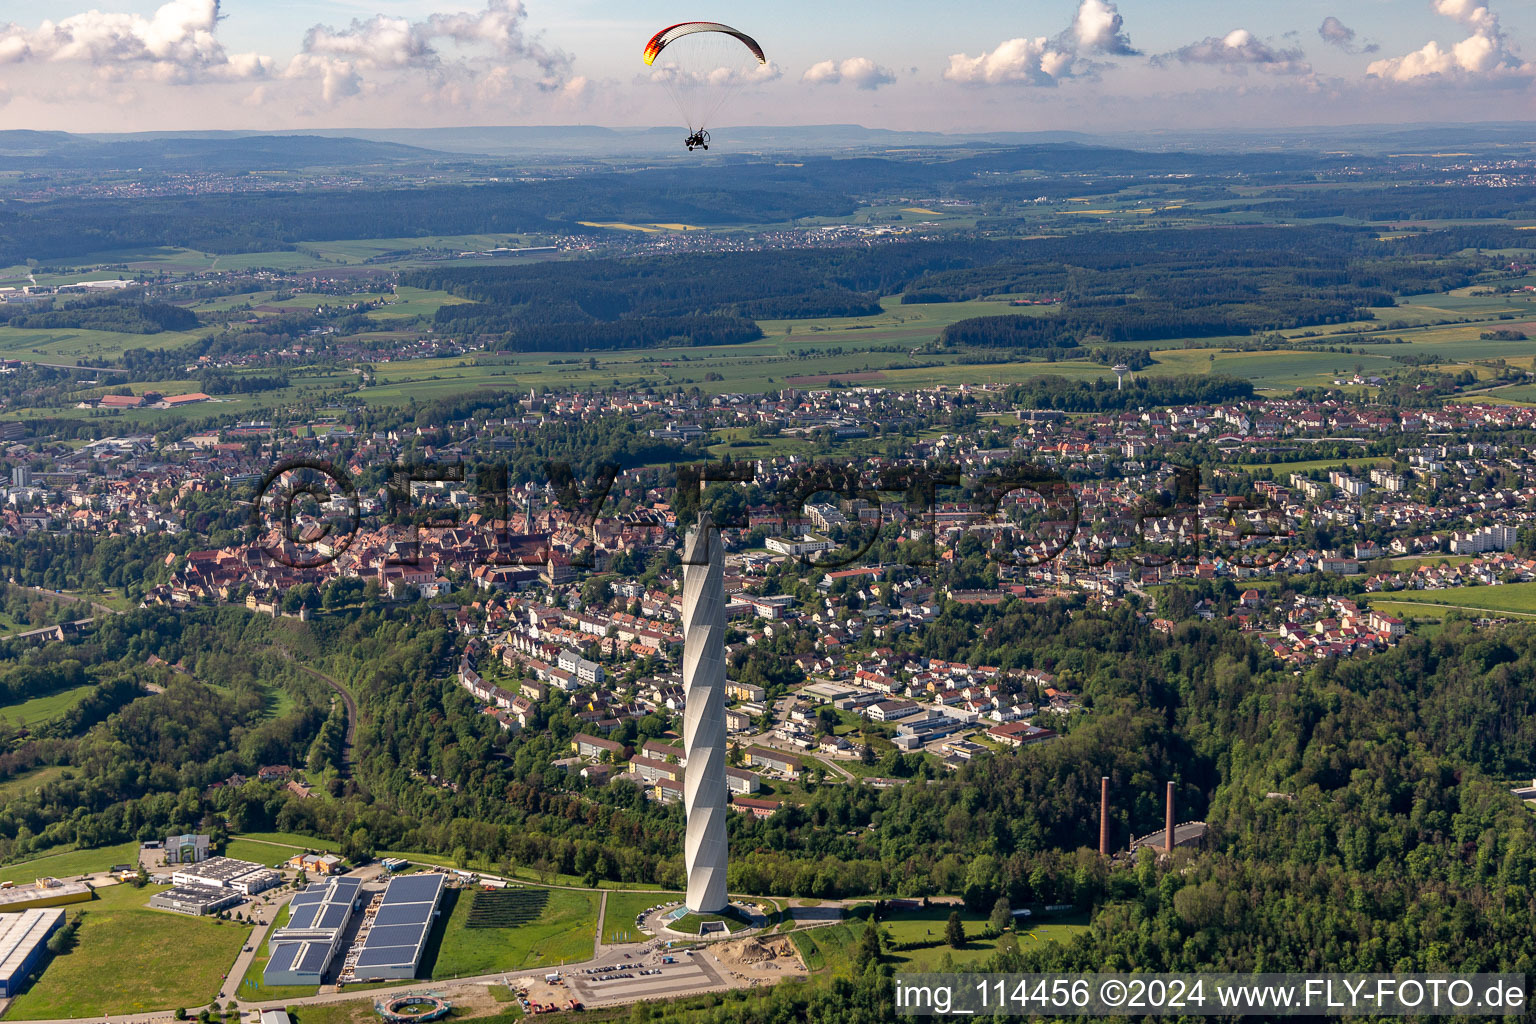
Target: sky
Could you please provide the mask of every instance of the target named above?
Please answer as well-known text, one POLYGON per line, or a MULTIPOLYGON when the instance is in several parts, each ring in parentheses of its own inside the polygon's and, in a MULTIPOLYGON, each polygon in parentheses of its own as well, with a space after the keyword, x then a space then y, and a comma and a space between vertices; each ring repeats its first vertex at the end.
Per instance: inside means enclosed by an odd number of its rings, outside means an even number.
POLYGON ((733 0, 245 0, 0 0, 0 127, 75 131, 250 130, 593 124, 617 127, 669 126, 686 120, 663 76, 685 85, 693 73, 731 84, 704 86, 703 102, 726 97, 712 125, 858 124, 899 130, 1000 131, 1287 128, 1345 124, 1536 120, 1536 5, 1529 0, 1305 0, 782 0, 769 4, 733 0), (698 38, 681 40, 656 62, 683 64, 657 72, 640 61, 646 39, 670 23, 705 19, 727 23, 758 39, 769 63, 731 68, 689 61, 706 49, 698 38))

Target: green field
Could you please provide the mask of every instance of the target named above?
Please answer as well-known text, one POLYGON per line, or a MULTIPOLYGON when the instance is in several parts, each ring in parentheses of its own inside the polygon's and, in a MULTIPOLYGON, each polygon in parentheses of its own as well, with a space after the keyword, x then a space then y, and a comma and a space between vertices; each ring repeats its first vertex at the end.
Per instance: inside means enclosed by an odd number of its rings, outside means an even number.
POLYGON ((1425 617, 1442 617, 1429 609, 1459 609, 1478 614, 1525 616, 1536 616, 1536 583, 1518 583, 1493 586, 1477 586, 1421 591, 1396 591, 1373 596, 1370 601, 1371 607, 1395 613, 1394 609, 1402 608, 1425 617))
POLYGON ((224 856, 251 861, 268 866, 275 866, 302 852, 304 848, 253 841, 248 839, 234 838, 227 842, 223 852, 224 856))
POLYGON ((290 833, 272 832, 247 832, 233 838, 258 841, 277 845, 283 847, 331 852, 339 852, 339 844, 328 840, 290 833))
POLYGON ((469 890, 447 890, 443 900, 446 924, 434 930, 422 959, 428 975, 435 980, 536 967, 542 967, 589 959, 594 949, 598 897, 593 893, 551 889, 543 915, 536 923, 512 928, 467 928, 473 893, 469 890))
POLYGON ((635 923, 636 915, 653 906, 682 898, 682 893, 659 892, 655 893, 610 893, 607 898, 604 920, 603 943, 635 942, 646 940, 645 934, 637 930, 635 923))
POLYGON ((139 843, 131 841, 117 845, 86 850, 76 850, 0 867, 0 880, 7 880, 22 884, 47 876, 63 879, 106 870, 117 864, 133 864, 137 862, 139 843))
MULTIPOLYGON (((924 943, 919 949, 887 950, 883 957, 899 972, 939 971, 946 954, 955 966, 975 965, 990 958, 998 952, 999 939, 981 939, 977 937, 987 926, 987 916, 959 908, 969 938, 963 947, 954 950, 942 939, 949 915, 955 907, 941 905, 928 908, 898 912, 880 923, 891 944, 924 943)), ((811 972, 826 970, 836 974, 846 974, 850 970, 852 954, 865 927, 864 920, 850 920, 845 923, 793 932, 791 936, 811 972)), ((1086 915, 1075 915, 1021 926, 1014 936, 1021 947, 1040 942, 1065 941, 1088 928, 1086 915)))
POLYGON ((15 726, 37 726, 60 717, 73 708, 93 689, 93 684, 87 684, 0 708, 0 718, 15 726))
POLYGON ((6 1015, 14 1019, 93 1017, 202 1005, 217 995, 223 975, 251 934, 246 926, 147 909, 148 898, 163 887, 136 889, 126 884, 99 889, 97 901, 78 906, 87 911, 73 950, 50 960, 28 989, 13 1001, 6 1015))

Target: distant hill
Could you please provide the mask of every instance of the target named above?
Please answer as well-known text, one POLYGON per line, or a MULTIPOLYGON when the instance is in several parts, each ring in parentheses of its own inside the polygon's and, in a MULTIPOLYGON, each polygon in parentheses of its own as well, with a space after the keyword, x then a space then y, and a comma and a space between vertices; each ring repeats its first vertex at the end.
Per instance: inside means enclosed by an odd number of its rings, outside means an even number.
POLYGON ((62 132, 0 131, 0 170, 98 170, 135 169, 232 171, 253 170, 302 170, 316 168, 436 162, 447 155, 394 142, 301 134, 268 135, 240 133, 152 133, 125 135, 78 135, 62 132))

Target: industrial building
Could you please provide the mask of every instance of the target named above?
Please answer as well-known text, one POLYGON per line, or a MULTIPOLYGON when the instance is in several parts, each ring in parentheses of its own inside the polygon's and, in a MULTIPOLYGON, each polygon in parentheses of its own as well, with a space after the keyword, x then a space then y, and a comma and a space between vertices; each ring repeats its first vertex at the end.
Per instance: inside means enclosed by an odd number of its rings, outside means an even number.
POLYGON ((256 894, 281 884, 282 879, 275 871, 253 862, 224 857, 213 857, 202 862, 184 866, 172 874, 172 884, 179 886, 203 886, 229 889, 248 896, 256 894))
POLYGON ((263 985, 307 986, 320 984, 335 955, 345 929, 360 898, 360 879, 340 876, 323 882, 314 882, 290 902, 290 919, 286 925, 273 931, 269 938, 270 957, 263 973, 263 985))
POLYGON ((82 881, 65 882, 51 877, 44 877, 31 884, 0 888, 0 914, 32 908, 51 907, 93 900, 93 890, 82 881))
POLYGON ((149 901, 149 907, 195 916, 214 914, 242 901, 241 893, 233 889, 201 884, 182 884, 152 896, 149 901))
POLYGON ((414 978, 436 915, 446 879, 443 875, 434 873, 399 876, 391 879, 383 895, 370 906, 360 931, 360 940, 347 956, 341 975, 341 980, 405 980, 414 978))
POLYGON ((18 993, 29 975, 45 954, 47 940, 65 924, 65 911, 57 908, 37 908, 14 914, 0 915, 0 998, 10 998, 18 993))
POLYGON ((200 834, 187 834, 178 836, 168 836, 164 843, 164 863, 168 865, 175 864, 194 864, 207 860, 210 855, 210 836, 200 834))

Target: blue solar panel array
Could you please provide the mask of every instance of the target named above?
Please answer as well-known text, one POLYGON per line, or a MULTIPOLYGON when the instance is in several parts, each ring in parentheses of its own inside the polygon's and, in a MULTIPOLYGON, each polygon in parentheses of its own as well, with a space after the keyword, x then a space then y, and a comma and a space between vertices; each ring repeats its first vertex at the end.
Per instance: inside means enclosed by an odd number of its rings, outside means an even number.
POLYGON ((384 899, 385 905, 396 903, 436 902, 446 881, 444 875, 434 874, 407 875, 391 879, 386 890, 384 899))
POLYGON ((386 926, 401 925, 420 921, 420 914, 418 909, 412 905, 386 905, 381 906, 375 917, 374 924, 375 929, 386 926))
POLYGON ((323 970, 331 954, 331 949, 327 943, 309 943, 297 968, 300 973, 317 973, 323 970))
POLYGON ((400 876, 389 881, 380 909, 358 955, 354 971, 363 977, 409 978, 415 974, 445 882, 444 876, 437 874, 400 876))

